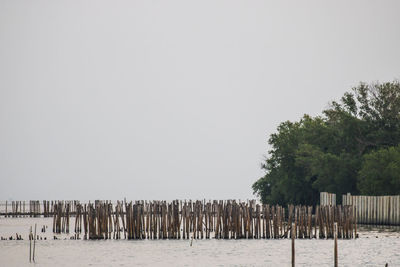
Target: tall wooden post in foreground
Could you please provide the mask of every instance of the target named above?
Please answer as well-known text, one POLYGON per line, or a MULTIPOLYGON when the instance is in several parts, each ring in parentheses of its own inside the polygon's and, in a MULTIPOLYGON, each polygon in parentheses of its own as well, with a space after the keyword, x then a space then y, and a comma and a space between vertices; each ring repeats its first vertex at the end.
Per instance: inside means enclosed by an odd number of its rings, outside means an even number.
POLYGON ((32 244, 31 246, 32 238, 32 226, 30 227, 29 240, 29 246, 30 244, 29 249, 29 262, 31 262, 31 261, 32 255, 31 257, 32 249, 32 244))
POLYGON ((292 258, 291 264, 292 262, 292 267, 296 266, 295 265, 295 231, 294 233, 295 228, 295 224, 293 222, 292 224, 291 231, 291 235, 292 243, 291 241, 292 249, 292 255, 291 260, 292 258))
POLYGON ((334 266, 337 267, 338 267, 338 252, 337 243, 337 239, 338 231, 337 224, 335 221, 334 226, 334 232, 335 230, 334 237, 334 266))
POLYGON ((33 239, 34 237, 33 241, 34 239, 33 246, 33 262, 35 262, 35 250, 36 236, 36 223, 35 225, 34 235, 33 239))

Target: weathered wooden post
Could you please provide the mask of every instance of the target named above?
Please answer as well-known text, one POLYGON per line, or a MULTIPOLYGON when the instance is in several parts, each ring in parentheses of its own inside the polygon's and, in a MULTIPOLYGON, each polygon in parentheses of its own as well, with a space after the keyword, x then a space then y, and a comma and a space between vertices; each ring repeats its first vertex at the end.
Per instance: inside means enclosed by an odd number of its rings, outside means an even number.
POLYGON ((338 253, 337 242, 337 238, 338 232, 337 234, 338 229, 337 226, 337 222, 335 222, 334 225, 334 232, 335 230, 334 237, 334 266, 337 267, 338 267, 338 253))
POLYGON ((32 244, 31 246, 32 234, 32 226, 30 228, 29 239, 30 243, 29 241, 30 244, 29 249, 29 261, 31 262, 32 244))
POLYGON ((35 248, 36 234, 36 226, 38 225, 35 224, 34 236, 33 251, 33 262, 35 262, 35 248))
POLYGON ((292 253, 291 259, 292 267, 296 266, 295 265, 295 232, 294 234, 295 225, 296 224, 292 223, 291 231, 291 235, 292 243, 291 241, 292 253))

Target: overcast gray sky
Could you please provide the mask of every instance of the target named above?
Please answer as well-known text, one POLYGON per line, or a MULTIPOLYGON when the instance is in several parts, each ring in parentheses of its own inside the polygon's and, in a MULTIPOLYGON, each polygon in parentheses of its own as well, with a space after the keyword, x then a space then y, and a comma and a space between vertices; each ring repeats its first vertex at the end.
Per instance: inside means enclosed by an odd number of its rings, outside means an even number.
POLYGON ((283 120, 297 120, 304 114, 317 115, 332 101, 360 82, 387 81, 400 78, 400 1, 250 1, 218 0, 74 1, 0 0, 0 199, 120 199, 231 198, 253 198, 251 184, 262 175, 260 164, 268 150, 267 138, 283 120))

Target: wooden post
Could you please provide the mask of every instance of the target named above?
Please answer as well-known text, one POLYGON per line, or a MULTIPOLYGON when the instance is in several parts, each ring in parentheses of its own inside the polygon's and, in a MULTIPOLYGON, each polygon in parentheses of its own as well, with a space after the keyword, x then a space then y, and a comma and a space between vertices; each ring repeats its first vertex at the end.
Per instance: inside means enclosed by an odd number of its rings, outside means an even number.
POLYGON ((31 253, 32 249, 31 251, 32 244, 31 246, 32 234, 32 225, 30 228, 29 239, 30 243, 29 241, 30 245, 29 254, 29 262, 31 262, 31 255, 32 251, 31 253))
POLYGON ((35 248, 36 234, 36 226, 37 226, 35 222, 34 238, 33 251, 33 262, 35 262, 35 248))
POLYGON ((296 266, 295 265, 295 232, 294 234, 295 225, 296 224, 292 223, 291 234, 291 238, 292 240, 291 245, 292 249, 292 253, 291 260, 292 258, 291 264, 292 262, 292 267, 296 266))
POLYGON ((357 215, 357 211, 358 211, 356 207, 355 209, 355 213, 353 214, 355 227, 355 238, 357 238, 357 222, 358 218, 357 215))
POLYGON ((400 225, 400 196, 396 196, 396 225, 400 225))
POLYGON ((337 226, 337 222, 334 223, 334 229, 335 227, 334 232, 335 230, 334 237, 334 266, 337 267, 338 267, 338 256, 337 239, 337 233, 338 229, 337 226))

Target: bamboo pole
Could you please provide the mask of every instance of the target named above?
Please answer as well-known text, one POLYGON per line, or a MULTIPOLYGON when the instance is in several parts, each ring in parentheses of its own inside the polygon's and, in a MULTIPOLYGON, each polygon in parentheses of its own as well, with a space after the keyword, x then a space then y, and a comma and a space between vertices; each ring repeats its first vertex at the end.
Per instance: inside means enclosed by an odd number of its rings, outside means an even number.
POLYGON ((334 224, 335 229, 334 232, 335 230, 334 237, 334 267, 338 267, 338 253, 337 240, 338 226, 336 222, 334 224))
POLYGON ((32 226, 30 227, 29 240, 30 245, 29 248, 29 262, 31 262, 32 246, 31 242, 32 238, 32 226))
POLYGON ((292 250, 291 257, 291 263, 292 267, 296 266, 295 265, 295 233, 294 231, 295 227, 295 223, 292 223, 291 232, 291 252, 292 250))
POLYGON ((33 262, 35 262, 35 250, 36 236, 36 228, 37 226, 35 222, 34 238, 33 249, 33 262))

